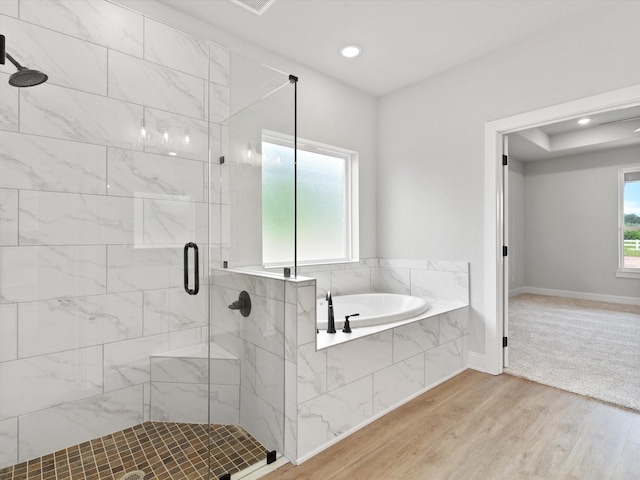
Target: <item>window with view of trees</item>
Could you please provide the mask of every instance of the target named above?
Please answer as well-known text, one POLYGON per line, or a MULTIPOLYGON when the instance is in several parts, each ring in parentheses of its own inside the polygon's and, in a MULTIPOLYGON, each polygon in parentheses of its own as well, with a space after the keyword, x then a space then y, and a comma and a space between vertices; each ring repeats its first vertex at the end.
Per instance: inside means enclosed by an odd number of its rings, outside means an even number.
POLYGON ((622 211, 622 222, 621 268, 625 270, 628 269, 636 269, 640 271, 640 167, 624 169, 620 172, 621 183, 622 211))
MULTIPOLYGON (((335 147, 298 139, 297 178, 298 245, 297 252, 299 265, 348 261, 357 259, 357 218, 356 153, 335 147)), ((262 202, 263 264, 268 265, 286 265, 292 260, 291 243, 294 228, 293 203, 293 175, 294 147, 293 138, 273 133, 264 133, 262 145, 262 202)))

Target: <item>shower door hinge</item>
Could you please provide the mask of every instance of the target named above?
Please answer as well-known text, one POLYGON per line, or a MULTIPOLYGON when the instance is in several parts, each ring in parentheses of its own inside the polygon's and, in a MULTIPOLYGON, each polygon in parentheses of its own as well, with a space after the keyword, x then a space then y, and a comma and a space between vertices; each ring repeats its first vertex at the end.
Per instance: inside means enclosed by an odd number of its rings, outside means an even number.
POLYGON ((503 166, 507 166, 508 164, 508 156, 506 155, 502 155, 502 162, 503 166))
POLYGON ((219 161, 220 164, 224 164, 225 162, 225 158, 224 156, 220 156, 219 161))
POLYGON ((507 246, 503 246, 503 255, 505 258, 508 254, 508 248, 507 246))
POLYGON ((218 480, 231 480, 231 474, 227 473, 226 473, 221 476, 220 476, 218 480))
POLYGON ((289 79, 290 83, 297 83, 298 81, 298 77, 294 75, 289 75, 289 79))
POLYGON ((275 462, 277 459, 277 454, 275 450, 267 453, 267 465, 268 465, 275 462))
POLYGON ((503 337, 503 348, 506 348, 508 345, 508 337, 503 337))

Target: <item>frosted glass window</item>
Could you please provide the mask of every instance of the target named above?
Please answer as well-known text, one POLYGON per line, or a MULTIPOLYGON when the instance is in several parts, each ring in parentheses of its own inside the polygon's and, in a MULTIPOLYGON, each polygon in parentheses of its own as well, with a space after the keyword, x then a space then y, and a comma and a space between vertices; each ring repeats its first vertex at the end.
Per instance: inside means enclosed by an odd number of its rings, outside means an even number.
MULTIPOLYGON (((298 143, 298 263, 315 263, 350 260, 352 255, 350 240, 352 226, 350 189, 351 155, 339 150, 331 151, 331 147, 324 146, 320 148, 303 143, 298 143)), ((266 265, 284 264, 293 260, 292 244, 294 224, 293 209, 293 196, 294 184, 293 173, 294 149, 281 140, 276 141, 263 141, 262 150, 263 230, 263 260, 266 265)))

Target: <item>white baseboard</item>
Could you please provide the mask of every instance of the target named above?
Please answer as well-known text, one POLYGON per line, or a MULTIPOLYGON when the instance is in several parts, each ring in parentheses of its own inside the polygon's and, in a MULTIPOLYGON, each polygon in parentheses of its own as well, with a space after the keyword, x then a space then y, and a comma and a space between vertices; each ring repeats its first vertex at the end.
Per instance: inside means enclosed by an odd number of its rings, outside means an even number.
POLYGON ((486 373, 486 355, 473 352, 469 351, 468 354, 468 368, 485 373, 486 373))
POLYGON ((419 391, 398 403, 371 417, 360 424, 345 432, 338 437, 329 441, 311 452, 297 459, 295 463, 297 465, 302 463, 337 443, 347 437, 399 407, 450 379, 461 373, 467 369, 465 366, 438 381, 419 391))
POLYGON ((560 297, 572 298, 586 300, 633 305, 640 305, 640 298, 636 297, 631 297, 611 295, 590 293, 541 288, 533 287, 523 287, 521 293, 526 293, 560 297))
POLYGON ((516 288, 509 291, 509 297, 511 297, 519 295, 524 293, 528 293, 526 291, 526 287, 518 287, 520 288, 516 288))

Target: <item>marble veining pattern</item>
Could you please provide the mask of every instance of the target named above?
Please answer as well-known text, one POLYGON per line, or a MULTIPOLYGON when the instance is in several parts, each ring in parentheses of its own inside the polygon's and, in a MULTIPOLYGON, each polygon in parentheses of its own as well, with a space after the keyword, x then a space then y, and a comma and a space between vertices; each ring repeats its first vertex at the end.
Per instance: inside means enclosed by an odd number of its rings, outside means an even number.
MULTIPOLYGON (((136 148, 143 148, 147 152, 165 155, 174 155, 179 158, 198 160, 205 163, 208 159, 208 132, 209 124, 204 120, 158 109, 144 107, 144 122, 147 133, 147 139, 141 143, 140 136, 136 137, 136 148)), ((140 122, 136 127, 136 132, 140 132, 140 122)))
POLYGON ((190 358, 170 357, 159 355, 151 356, 151 370, 150 377, 152 382, 205 384, 209 383, 217 385, 240 385, 240 368, 238 359, 204 358, 190 358))
MULTIPOLYGON (((208 386, 204 384, 196 384, 153 382, 151 386, 151 420, 158 421, 184 422, 191 423, 208 423, 208 386)), ((238 386, 211 386, 211 423, 238 423, 233 421, 238 418, 238 386)))
POLYGON ((209 82, 209 88, 210 116, 209 121, 212 123, 221 123, 230 117, 230 91, 229 87, 209 82))
POLYGON ((372 416, 373 412, 372 390, 373 386, 372 376, 370 375, 346 385, 329 393, 310 400, 299 405, 298 455, 302 456, 311 452, 362 423, 372 416))
POLYGON ((439 317, 435 317, 412 323, 393 329, 393 362, 395 363, 416 355, 424 351, 439 345, 440 322, 439 317))
POLYGON ((424 371, 425 367, 424 354, 422 353, 408 359, 394 364, 373 374, 373 402, 374 414, 384 411, 394 406, 398 403, 424 389, 424 371))
POLYGON ((138 337, 142 335, 142 292, 132 292, 132 293, 56 299, 18 304, 19 329, 18 334, 18 353, 21 358, 75 349, 138 337))
POLYGON ((139 57, 143 57, 143 16, 109 2, 99 2, 88 0, 20 0, 20 13, 21 19, 33 23, 64 33, 95 44, 101 45, 139 57))
POLYGON ((3 362, 17 359, 17 342, 16 340, 18 331, 17 314, 17 308, 18 304, 0 304, 0 362, 3 362))
POLYGON ((269 450, 283 451, 284 431, 284 416, 257 396, 247 391, 241 391, 240 408, 240 423, 248 431, 269 450))
POLYGON ((463 368, 463 343, 462 339, 457 339, 434 348, 425 352, 425 386, 429 386, 435 383, 457 371, 463 368))
POLYGON ((431 302, 436 301, 447 301, 469 303, 468 273, 449 272, 425 270, 413 270, 411 276, 411 295, 424 298, 431 302))
POLYGON ((297 300, 298 299, 297 305, 298 319, 297 325, 298 335, 298 344, 305 344, 311 342, 315 342, 316 328, 316 306, 315 289, 312 285, 298 288, 297 300))
POLYGON ((183 245, 188 242, 195 242, 199 244, 207 244, 208 237, 207 204, 190 202, 144 199, 144 218, 143 239, 145 245, 183 245))
POLYGON ((201 119, 205 118, 204 99, 204 81, 196 77, 131 56, 110 50, 109 55, 109 97, 116 98, 126 101, 201 119))
POLYGON ((468 323, 469 309, 460 309, 454 311, 442 314, 439 318, 439 343, 443 344, 461 337, 468 334, 468 323))
POLYGON ((90 195, 28 191, 21 191, 19 215, 20 220, 19 241, 21 245, 87 245, 110 244, 132 244, 142 233, 136 233, 136 229, 141 229, 142 225, 133 219, 142 217, 143 204, 141 199, 136 199, 90 195))
POLYGON ((280 413, 284 413, 284 376, 285 370, 284 360, 281 356, 275 355, 261 348, 256 348, 256 395, 280 413))
POLYGON ((119 100, 72 90, 47 83, 43 83, 36 88, 22 90, 20 97, 20 132, 63 139, 124 148, 136 148, 144 107, 119 100))
MULTIPOLYGON (((46 73, 49 77, 47 83, 58 85, 96 94, 107 95, 107 49, 103 47, 90 43, 31 24, 25 22, 6 18, 3 22, 3 35, 7 37, 8 46, 13 56, 19 60, 21 64, 31 66, 46 73)), ((15 70, 8 60, 5 65, 0 67, 0 71, 11 74, 15 70)))
POLYGON ((331 271, 331 292, 333 296, 351 294, 371 291, 371 268, 352 268, 350 269, 331 271))
POLYGON ((150 381, 150 359, 151 355, 169 350, 168 334, 163 334, 115 342, 104 345, 104 391, 107 392, 145 383, 150 381))
POLYGON ((316 351, 314 343, 298 346, 297 373, 297 392, 298 402, 302 403, 306 401, 319 396, 327 392, 327 350, 316 351))
MULTIPOLYGON (((183 246, 177 247, 139 248, 132 245, 109 245, 107 249, 109 262, 107 273, 108 293, 122 292, 140 290, 163 289, 183 286, 183 246)), ((200 259, 200 268, 201 276, 203 271, 203 259, 201 255, 200 259)))
POLYGON ((350 342, 330 348, 327 353, 327 387, 329 391, 333 390, 390 365, 392 361, 393 337, 392 330, 359 339, 358 343, 350 342))
POLYGON ((0 246, 17 245, 18 243, 18 191, 16 190, 0 189, 0 246))
POLYGON ((184 159, 119 149, 109 148, 107 155, 108 177, 108 194, 110 195, 197 202, 203 202, 203 190, 202 186, 203 168, 202 163, 184 159))
POLYGON ((0 468, 18 463, 18 447, 17 443, 18 435, 18 417, 0 421, 0 468))
POLYGON ((0 131, 0 167, 3 173, 0 177, 0 187, 7 188, 93 194, 105 194, 107 181, 106 176, 106 147, 29 135, 0 131))
POLYGON ((144 56, 146 60, 205 79, 207 79, 209 72, 209 55, 207 42, 203 40, 151 19, 145 17, 144 40, 144 56))
POLYGON ((15 131, 19 131, 19 119, 18 115, 19 107, 19 92, 17 88, 11 87, 8 83, 9 75, 5 74, 0 74, 0 129, 4 130, 15 131))
POLYGON ((3 268, 3 274, 0 278, 0 303, 21 302, 73 296, 81 296, 106 293, 105 275, 106 267, 106 254, 104 246, 22 246, 20 247, 0 247, 0 264, 3 268))
POLYGON ((410 269, 390 268, 377 268, 372 273, 372 278, 373 290, 377 292, 402 294, 409 295, 411 291, 410 269))
POLYGON ((193 296, 185 295, 184 288, 148 290, 144 292, 144 335, 152 335, 202 326, 206 326, 208 322, 207 309, 207 296, 203 294, 193 296))
POLYGON ((20 461, 25 461, 66 447, 93 439, 115 431, 120 430, 142 423, 142 401, 143 389, 142 385, 129 388, 62 405, 20 417, 19 436, 20 461))
POLYGON ((230 70, 230 61, 231 53, 227 50, 221 47, 214 45, 210 45, 209 51, 210 65, 210 80, 215 83, 225 86, 230 86, 230 79, 231 75, 230 70))
POLYGON ((0 420, 63 404, 102 393, 102 347, 92 347, 13 361, 0 363, 0 385, 12 385, 11 389, 4 389, 0 399, 0 420))

